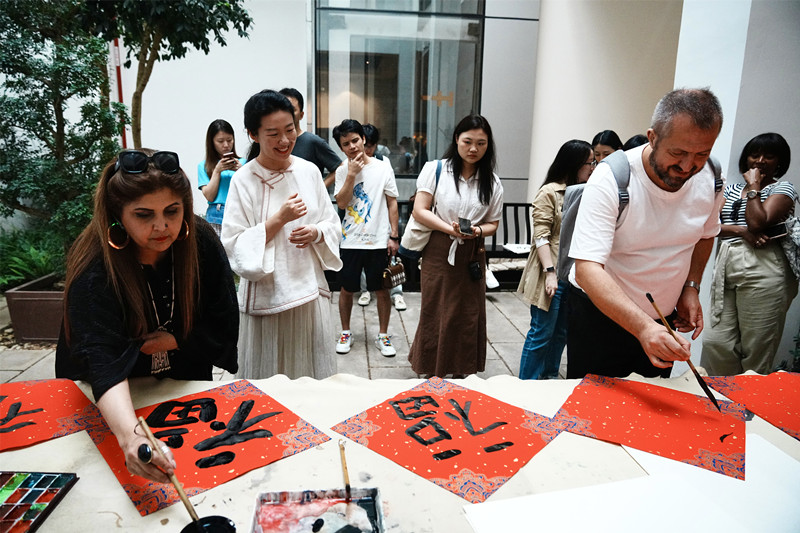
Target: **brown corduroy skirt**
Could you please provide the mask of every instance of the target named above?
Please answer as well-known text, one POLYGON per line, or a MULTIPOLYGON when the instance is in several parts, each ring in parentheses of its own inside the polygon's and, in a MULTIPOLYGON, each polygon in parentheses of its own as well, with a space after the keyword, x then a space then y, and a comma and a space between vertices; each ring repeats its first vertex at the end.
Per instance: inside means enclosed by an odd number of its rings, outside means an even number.
POLYGON ((474 280, 469 276, 468 263, 474 259, 479 261, 482 271, 485 271, 485 254, 474 254, 475 248, 480 245, 480 240, 468 240, 457 247, 455 266, 448 265, 447 258, 452 240, 443 233, 434 230, 422 256, 421 283, 421 306, 418 326, 409 355, 412 369, 419 374, 443 377, 449 374, 473 374, 485 370, 486 348, 486 334, 485 279, 474 280))

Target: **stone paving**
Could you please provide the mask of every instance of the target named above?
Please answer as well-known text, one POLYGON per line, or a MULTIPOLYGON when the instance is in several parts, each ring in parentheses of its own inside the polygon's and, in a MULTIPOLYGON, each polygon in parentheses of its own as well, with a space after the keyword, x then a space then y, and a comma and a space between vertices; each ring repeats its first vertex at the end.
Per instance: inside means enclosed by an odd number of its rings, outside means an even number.
MULTIPOLYGON (((408 308, 403 311, 392 310, 389 331, 398 354, 391 358, 383 357, 375 344, 378 331, 376 300, 364 307, 354 304, 351 325, 354 337, 351 352, 337 355, 339 373, 347 373, 370 379, 404 379, 417 377, 411 368, 407 358, 419 318, 420 293, 406 293, 405 298, 408 308)), ((502 374, 518 375, 521 350, 530 319, 529 308, 514 291, 493 291, 487 293, 487 329, 488 339, 486 371, 477 375, 484 378, 502 374)), ((0 382, 5 382, 54 378, 55 349, 31 350, 0 346, 0 382)), ((9 322, 5 299, 0 297, 0 328, 5 327, 9 322)), ((334 294, 332 306, 335 328, 339 327, 338 292, 334 294)), ((221 370, 214 374, 217 380, 228 380, 233 376, 221 370)), ((336 339, 331 339, 331 351, 335 348, 336 339)), ((562 361, 562 376, 565 365, 562 361)))

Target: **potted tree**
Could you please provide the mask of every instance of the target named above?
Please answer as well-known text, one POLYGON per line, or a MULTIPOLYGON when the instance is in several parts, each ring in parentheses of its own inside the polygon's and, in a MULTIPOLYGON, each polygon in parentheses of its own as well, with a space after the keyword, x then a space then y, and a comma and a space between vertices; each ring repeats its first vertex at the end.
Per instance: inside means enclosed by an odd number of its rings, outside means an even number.
POLYGON ((107 66, 108 48, 102 39, 94 36, 82 21, 83 3, 79 0, 48 1, 40 0, 5 0, 0 5, 0 74, 4 79, 0 95, 0 217, 22 213, 22 228, 10 236, 3 235, 4 259, 17 258, 16 270, 9 267, 1 271, 7 284, 15 275, 26 286, 5 291, 9 312, 18 342, 29 340, 56 340, 61 319, 62 293, 57 289, 45 296, 32 289, 49 283, 39 278, 40 270, 23 267, 32 263, 62 272, 66 250, 91 217, 93 190, 102 167, 119 149, 116 139, 118 129, 125 119, 124 105, 109 102, 107 66), (17 240, 27 242, 26 246, 15 249, 7 245, 17 240), (27 237, 17 239, 18 232, 27 237))

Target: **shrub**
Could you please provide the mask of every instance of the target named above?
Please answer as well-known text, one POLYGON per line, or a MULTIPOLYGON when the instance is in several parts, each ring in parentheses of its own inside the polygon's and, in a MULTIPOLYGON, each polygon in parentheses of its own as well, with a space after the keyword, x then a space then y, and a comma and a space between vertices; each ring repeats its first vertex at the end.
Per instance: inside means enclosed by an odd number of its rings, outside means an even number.
MULTIPOLYGON (((0 5, 0 73, 3 83, 0 93, 0 216, 8 216, 17 211, 25 213, 32 219, 33 235, 58 241, 66 249, 91 218, 93 192, 103 165, 120 149, 115 138, 125 119, 124 106, 109 103, 107 66, 108 46, 103 40, 92 35, 86 25, 79 22, 83 2, 79 0, 3 0, 0 5)), ((24 271, 22 264, 47 262, 29 248, 16 250, 21 263, 17 265, 19 274, 24 271)), ((32 243, 36 251, 44 252, 50 246, 32 243)), ((5 269, 1 271, 4 277, 10 275, 5 269)))

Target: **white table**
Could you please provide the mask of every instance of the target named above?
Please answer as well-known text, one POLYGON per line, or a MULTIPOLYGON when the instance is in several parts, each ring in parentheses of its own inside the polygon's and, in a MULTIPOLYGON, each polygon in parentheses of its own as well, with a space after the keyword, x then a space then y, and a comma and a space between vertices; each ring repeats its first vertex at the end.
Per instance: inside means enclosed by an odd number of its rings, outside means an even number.
MULTIPOLYGON (((284 376, 252 381, 257 386, 331 437, 332 441, 250 472, 191 498, 200 516, 221 515, 234 519, 239 532, 249 531, 256 494, 269 491, 339 488, 343 482, 337 441, 342 437, 328 429, 335 424, 417 384, 423 380, 370 380, 342 374, 321 381, 305 378, 292 381, 284 376)), ((124 531, 177 532, 189 521, 185 508, 179 503, 145 517, 140 516, 85 431, 20 450, 0 453, 2 470, 76 472, 81 478, 39 529, 44 532, 124 531)), ((346 453, 352 486, 381 488, 388 532, 473 533, 464 515, 466 501, 362 446, 348 441, 346 453)), ((490 502, 526 495, 593 485, 645 476, 644 470, 619 446, 563 432, 486 501, 490 502)), ((472 376, 458 383, 514 405, 552 417, 580 381, 576 380, 522 381, 512 376, 497 376, 485 380, 472 376)), ((133 401, 137 408, 219 386, 220 382, 181 382, 146 378, 132 381, 133 401)), ((800 443, 757 417, 747 424, 747 433, 757 433, 795 459, 800 460, 800 443)), ((690 372, 683 376, 667 380, 643 379, 640 380, 695 394, 703 394, 690 372)))

